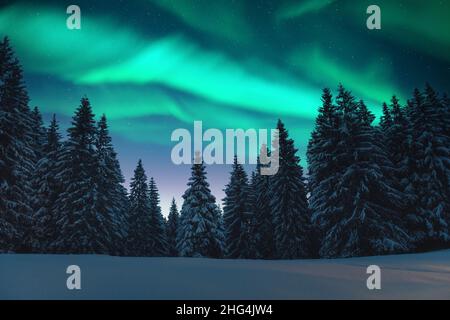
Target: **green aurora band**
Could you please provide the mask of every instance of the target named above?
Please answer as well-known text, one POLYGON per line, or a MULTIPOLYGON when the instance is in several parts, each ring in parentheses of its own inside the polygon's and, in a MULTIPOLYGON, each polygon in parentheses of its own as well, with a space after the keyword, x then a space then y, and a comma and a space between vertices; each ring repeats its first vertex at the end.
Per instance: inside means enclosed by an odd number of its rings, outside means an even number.
MULTIPOLYGON (((52 92, 51 88, 30 95, 46 113, 55 112, 70 116, 82 95, 90 96, 97 114, 106 113, 113 123, 112 130, 136 141, 162 141, 155 136, 167 131, 157 126, 146 126, 141 117, 163 117, 172 118, 171 126, 190 126, 194 120, 201 119, 211 127, 226 128, 271 127, 278 117, 299 121, 312 120, 316 116, 322 87, 329 86, 333 89, 341 82, 366 102, 378 116, 381 104, 395 94, 404 101, 410 92, 402 92, 388 65, 370 57, 362 67, 345 60, 338 59, 315 43, 308 47, 294 45, 279 53, 286 66, 282 67, 250 53, 247 58, 238 60, 226 52, 202 45, 191 36, 181 31, 160 35, 144 33, 135 26, 121 23, 105 14, 83 13, 82 30, 73 31, 65 28, 65 6, 33 5, 18 2, 0 9, 0 33, 10 36, 27 73, 55 77, 72 88, 71 97, 65 97, 65 92, 52 92)), ((423 1, 408 1, 409 10, 391 1, 378 1, 383 8, 383 28, 389 28, 389 37, 444 59, 449 59, 449 19, 444 19, 448 14, 448 4, 427 7, 423 1), (405 27, 410 30, 405 37, 405 27), (418 36, 427 41, 417 41, 418 36)), ((228 1, 201 1, 193 6, 191 1, 142 0, 141 3, 154 3, 190 28, 234 43, 238 46, 248 46, 258 38, 247 19, 243 4, 227 5, 228 1)), ((349 24, 364 24, 366 1, 356 3, 348 1, 307 0, 303 1, 284 1, 276 7, 273 24, 283 24, 285 20, 300 20, 307 16, 316 15, 339 4, 345 12, 349 24)), ((305 144, 309 134, 310 125, 300 129, 294 129, 295 137, 305 144)), ((386 37, 383 32, 377 37, 386 37)))

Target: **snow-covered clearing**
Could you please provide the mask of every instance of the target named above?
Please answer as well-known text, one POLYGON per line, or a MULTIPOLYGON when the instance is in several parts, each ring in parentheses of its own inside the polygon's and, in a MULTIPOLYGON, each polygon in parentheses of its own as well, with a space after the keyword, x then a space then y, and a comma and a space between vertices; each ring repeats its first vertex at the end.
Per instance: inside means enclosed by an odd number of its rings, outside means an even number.
POLYGON ((251 260, 225 260, 186 258, 139 258, 86 255, 34 255, 0 254, 0 299, 318 299, 389 299, 393 298, 416 299, 450 299, 450 250, 427 253, 391 256, 354 258, 350 259, 273 261, 251 260), (381 290, 368 290, 366 284, 367 276, 366 267, 374 264, 381 267, 381 290), (66 286, 67 275, 66 268, 70 265, 78 265, 81 269, 81 290, 68 290, 66 286))

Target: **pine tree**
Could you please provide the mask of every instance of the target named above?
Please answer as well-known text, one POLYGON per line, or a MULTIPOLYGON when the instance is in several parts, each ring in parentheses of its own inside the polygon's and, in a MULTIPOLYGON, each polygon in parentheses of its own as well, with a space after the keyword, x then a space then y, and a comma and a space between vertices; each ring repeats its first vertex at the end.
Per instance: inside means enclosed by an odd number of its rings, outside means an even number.
MULTIPOLYGON (((372 112, 370 112, 363 100, 360 100, 358 105, 357 112, 356 110, 359 119, 361 120, 364 125, 370 126, 371 124, 375 119, 375 117, 372 112)), ((391 121, 392 123, 392 118, 391 121)))
MULTIPOLYGON (((270 199, 271 197, 269 192, 270 182, 269 184, 270 178, 266 175, 261 175, 261 167, 264 166, 260 161, 258 156, 256 170, 253 175, 251 183, 250 202, 252 206, 252 210, 254 217, 253 222, 254 220, 255 232, 254 230, 255 252, 256 258, 265 259, 273 259, 275 255, 274 232, 273 217, 270 205, 270 199)), ((261 153, 268 154, 266 146, 263 146, 261 153)))
POLYGON ((443 132, 446 137, 450 137, 450 99, 446 93, 444 93, 442 97, 442 101, 441 102, 442 108, 441 115, 443 132))
POLYGON ((313 255, 317 257, 320 247, 320 243, 325 235, 324 231, 329 228, 326 224, 330 221, 326 217, 331 217, 335 211, 335 185, 339 179, 339 172, 334 158, 337 151, 339 118, 338 110, 333 103, 331 91, 327 88, 324 88, 322 96, 322 105, 319 109, 319 113, 316 119, 315 128, 312 132, 307 151, 309 176, 308 177, 308 187, 310 192, 309 205, 311 211, 313 227, 312 228, 312 245, 313 255))
POLYGON ((180 256, 191 257, 208 257, 217 258, 221 257, 223 248, 222 237, 220 230, 220 216, 219 211, 215 202, 215 198, 211 193, 206 177, 205 164, 193 164, 191 169, 192 173, 188 183, 188 187, 183 196, 184 202, 181 209, 180 222, 177 238, 177 248, 180 256))
POLYGON ((34 169, 35 156, 33 147, 32 117, 28 106, 29 98, 24 84, 21 66, 19 62, 15 57, 8 38, 4 38, 0 43, 0 252, 31 252, 30 238, 33 224, 32 215, 32 196, 31 176, 34 169))
POLYGON ((217 205, 215 210, 214 211, 213 220, 216 225, 216 227, 214 230, 214 237, 217 241, 216 250, 217 251, 214 255, 214 257, 218 258, 222 258, 224 256, 225 250, 225 226, 223 216, 223 212, 220 206, 221 205, 217 205))
POLYGON ((178 256, 178 252, 176 246, 177 231, 179 223, 179 215, 176 203, 174 198, 173 197, 172 201, 169 214, 167 223, 166 232, 168 243, 168 255, 174 257, 178 256))
POLYGON ((55 178, 57 174, 57 166, 58 156, 61 146, 61 136, 59 132, 59 125, 54 114, 52 120, 47 132, 47 137, 43 147, 43 156, 36 165, 35 178, 36 196, 34 205, 35 207, 35 213, 33 239, 33 245, 34 251, 44 253, 49 252, 49 246, 56 239, 57 231, 57 215, 53 210, 58 196, 61 191, 61 184, 59 180, 55 178))
POLYGON ((380 119, 380 125, 383 131, 388 130, 392 125, 392 119, 390 110, 386 103, 383 103, 382 110, 383 114, 380 119))
POLYGON ((58 157, 58 173, 56 177, 62 182, 62 190, 56 202, 54 210, 58 216, 57 221, 58 235, 51 247, 55 252, 74 253, 93 253, 104 254, 109 253, 112 241, 112 231, 109 227, 109 217, 103 212, 98 211, 99 196, 98 175, 99 165, 96 145, 97 131, 96 125, 89 100, 84 97, 72 120, 72 126, 68 130, 68 140, 64 145, 58 157))
MULTIPOLYGON (((383 144, 389 158, 391 160, 394 167, 393 176, 398 185, 399 190, 403 193, 405 204, 402 210, 402 221, 407 222, 407 217, 410 214, 414 212, 414 193, 409 180, 411 173, 409 169, 413 160, 410 152, 412 140, 411 128, 407 110, 399 105, 399 101, 394 95, 391 100, 391 113, 392 125, 384 131, 380 126, 379 131, 383 138, 378 140, 383 144)), ((408 223, 405 226, 409 230, 408 223)))
POLYGON ((390 157, 395 166, 399 167, 403 167, 405 159, 407 156, 411 140, 409 126, 409 122, 407 116, 405 112, 400 105, 398 99, 394 95, 391 100, 391 112, 392 118, 390 127, 386 131, 385 133, 388 138, 387 143, 387 148, 390 157))
POLYGON ((324 168, 321 166, 328 164, 329 160, 332 156, 335 146, 332 140, 336 138, 337 128, 336 130, 337 120, 336 108, 333 104, 332 99, 331 89, 325 88, 322 94, 322 105, 319 109, 319 113, 316 119, 315 128, 311 134, 311 138, 308 144, 307 154, 309 167, 309 174, 308 181, 310 189, 314 189, 316 181, 318 182, 322 180, 324 176, 328 176, 331 168, 324 168))
POLYGON ((419 249, 429 249, 442 247, 449 243, 450 239, 449 231, 450 213, 449 201, 450 197, 450 160, 449 139, 442 131, 440 110, 442 110, 439 99, 431 86, 427 85, 424 96, 417 88, 414 92, 414 97, 411 103, 410 117, 411 121, 412 139, 411 151, 413 160, 411 164, 409 177, 411 189, 415 197, 414 207, 416 212, 408 216, 408 221, 419 249))
MULTIPOLYGON (((408 243, 409 239, 401 226, 400 219, 398 212, 402 205, 402 193, 390 184, 391 180, 390 176, 393 166, 385 152, 379 145, 377 132, 370 124, 370 120, 374 117, 360 116, 368 113, 365 103, 356 103, 351 93, 340 86, 337 98, 337 108, 339 119, 336 123, 337 135, 336 148, 330 161, 335 163, 333 183, 334 191, 328 190, 329 198, 325 207, 319 207, 313 220, 321 226, 323 237, 319 254, 324 257, 344 257, 402 252, 409 249, 408 243)), ((312 194, 324 191, 320 190, 311 190, 312 194)))
POLYGON ((33 160, 35 169, 32 174, 32 191, 33 191, 31 204, 33 212, 33 232, 30 233, 29 238, 27 242, 31 243, 31 247, 35 250, 36 243, 35 239, 36 235, 34 234, 35 226, 37 223, 36 218, 36 214, 40 207, 39 203, 41 200, 38 193, 39 187, 40 174, 44 174, 38 172, 38 164, 45 156, 44 150, 47 138, 47 133, 45 128, 43 124, 42 116, 37 106, 31 112, 32 140, 32 147, 34 151, 34 158, 33 160))
POLYGON ((44 155, 44 145, 46 144, 47 134, 45 128, 43 124, 42 116, 40 112, 38 107, 35 107, 31 113, 32 126, 33 142, 33 147, 35 154, 35 162, 37 163, 44 155))
POLYGON ((283 259, 293 259, 307 257, 311 256, 310 247, 310 215, 307 202, 305 181, 303 175, 303 170, 299 163, 300 159, 296 154, 297 150, 294 146, 294 141, 290 139, 283 123, 279 120, 277 125, 279 145, 279 150, 272 149, 272 152, 279 152, 279 168, 277 173, 271 179, 270 191, 271 199, 271 206, 274 219, 274 234, 276 253, 276 257, 283 259))
POLYGON ((106 116, 104 114, 98 123, 97 130, 96 146, 98 166, 96 178, 96 183, 98 187, 98 195, 96 209, 99 215, 105 217, 105 224, 109 232, 110 239, 109 244, 109 254, 124 254, 126 249, 124 244, 127 237, 127 218, 128 204, 127 191, 123 185, 124 180, 117 157, 112 144, 112 140, 109 133, 106 116))
POLYGON ((230 180, 225 189, 224 208, 224 220, 226 247, 226 258, 247 258, 252 254, 250 248, 251 234, 250 236, 251 218, 251 210, 249 200, 249 188, 247 175, 242 165, 238 163, 236 155, 235 157, 230 179, 230 180))
POLYGON ((149 232, 149 236, 151 243, 152 248, 151 253, 154 256, 167 256, 168 252, 168 245, 166 237, 165 223, 161 211, 159 204, 159 196, 157 186, 152 176, 149 185, 149 210, 150 222, 149 224, 150 228, 149 232))
POLYGON ((150 225, 150 221, 149 214, 150 210, 149 205, 149 196, 147 178, 141 160, 139 160, 130 184, 130 202, 128 244, 129 248, 128 252, 130 255, 141 256, 151 255, 152 251, 152 245, 149 239, 150 225))

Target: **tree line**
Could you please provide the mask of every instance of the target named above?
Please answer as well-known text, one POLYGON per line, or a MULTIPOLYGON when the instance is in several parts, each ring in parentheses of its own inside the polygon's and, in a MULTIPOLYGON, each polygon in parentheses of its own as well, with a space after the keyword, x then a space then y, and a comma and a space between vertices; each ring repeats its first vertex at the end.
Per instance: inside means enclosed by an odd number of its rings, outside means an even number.
MULTIPOLYGON (((211 193, 204 164, 193 164, 180 212, 173 199, 167 220, 162 215, 157 184, 153 177, 148 178, 141 160, 137 164, 128 192, 111 139, 105 114, 97 122, 88 98, 83 96, 63 141, 56 116, 46 128, 38 108, 30 109, 21 67, 10 45, 8 38, 4 38, 0 46, 0 252, 35 253, 107 254, 133 256, 170 256, 263 259, 329 258, 414 252, 450 247, 450 102, 448 97, 437 94, 429 84, 422 93, 418 89, 403 107, 394 95, 389 105, 383 104, 383 115, 377 125, 373 123, 376 117, 341 84, 334 99, 330 89, 323 89, 322 102, 307 149, 308 171, 303 171, 294 141, 280 119, 277 124, 279 145, 279 171, 273 176, 260 175, 262 165, 259 161, 250 177, 235 157, 221 209, 211 193)), ((272 152, 269 147, 260 154, 272 152)))

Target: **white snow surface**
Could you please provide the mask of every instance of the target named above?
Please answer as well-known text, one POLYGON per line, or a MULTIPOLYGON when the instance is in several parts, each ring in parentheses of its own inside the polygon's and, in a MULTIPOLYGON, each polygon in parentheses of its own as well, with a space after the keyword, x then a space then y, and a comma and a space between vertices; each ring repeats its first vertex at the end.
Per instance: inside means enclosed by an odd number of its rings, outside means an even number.
POLYGON ((0 299, 180 299, 184 300, 207 299, 357 299, 450 299, 450 249, 427 253, 326 260, 241 260, 186 258, 148 258, 116 257, 93 255, 64 255, 0 254, 0 299), (67 275, 66 268, 70 265, 78 265, 81 269, 81 290, 68 290, 66 286, 67 275), (375 264, 381 268, 381 290, 368 290, 366 284, 368 276, 366 270, 368 266, 375 264))

